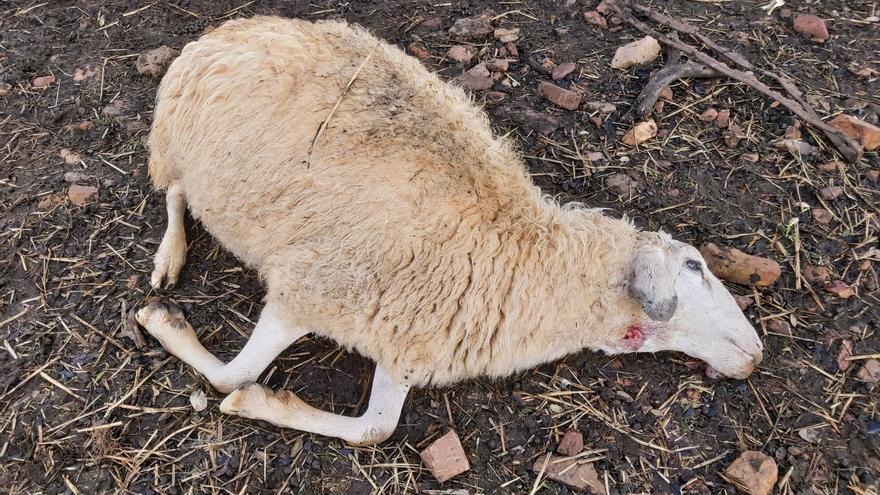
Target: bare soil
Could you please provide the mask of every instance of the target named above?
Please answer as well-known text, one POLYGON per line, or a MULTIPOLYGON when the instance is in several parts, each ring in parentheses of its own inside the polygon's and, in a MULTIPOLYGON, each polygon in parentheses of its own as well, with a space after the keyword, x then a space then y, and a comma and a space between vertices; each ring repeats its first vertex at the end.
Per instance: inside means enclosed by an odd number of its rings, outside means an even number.
MULTIPOLYGON (((804 139, 818 150, 804 159, 772 145, 794 121, 789 113, 744 85, 723 79, 678 82, 673 99, 656 116, 662 134, 635 150, 619 144, 619 119, 663 60, 625 72, 608 68, 616 47, 641 36, 629 26, 615 32, 590 26, 582 17, 590 2, 388 1, 117 1, 43 2, 10 0, 0 4, 0 82, 12 85, 9 94, 0 98, 0 372, 0 491, 7 493, 529 493, 569 493, 562 485, 538 478, 530 469, 533 459, 554 449, 566 428, 579 428, 611 493, 735 493, 720 473, 742 450, 759 450, 776 459, 780 474, 779 493, 877 493, 880 476, 878 390, 855 376, 867 358, 880 352, 877 153, 832 171, 817 168, 836 157, 819 133, 804 127, 804 139), (730 288, 753 302, 746 312, 764 336, 768 358, 748 381, 708 380, 695 360, 675 354, 612 357, 586 352, 498 381, 481 381, 412 392, 393 439, 373 448, 352 448, 338 441, 220 414, 220 397, 201 377, 150 341, 140 350, 125 332, 126 313, 156 294, 148 286, 151 258, 165 227, 164 206, 146 179, 146 138, 158 81, 138 74, 134 66, 138 53, 166 44, 176 50, 230 17, 268 14, 311 19, 345 18, 404 48, 419 36, 432 54, 424 63, 449 79, 463 70, 443 56, 451 42, 446 31, 456 19, 492 8, 497 26, 520 27, 519 54, 508 73, 515 82, 502 102, 486 102, 481 91, 473 96, 487 109, 499 133, 514 132, 536 181, 549 194, 606 208, 649 229, 663 228, 696 246, 711 241, 779 261, 784 275, 771 289, 730 288), (586 105, 571 113, 554 107, 536 94, 537 83, 549 79, 525 63, 529 55, 538 62, 578 62, 577 70, 558 84, 585 92, 585 101, 613 102, 618 109, 597 125, 586 105), (420 465, 418 450, 452 427, 461 437, 473 469, 440 486, 420 465), (724 144, 721 130, 698 119, 707 106, 729 110, 746 135, 734 149, 724 144), (857 292, 846 301, 797 276, 808 265, 822 265, 857 292), (519 108, 558 116, 562 128, 544 138, 510 117, 519 108), (78 181, 100 188, 96 199, 81 207, 67 201, 66 172, 87 174, 78 181), (843 372, 836 358, 845 339, 857 359, 843 372), (199 414, 190 407, 190 393, 206 391, 210 406, 199 414), (831 201, 819 198, 819 188, 842 185, 845 193, 831 201), (632 179, 629 189, 609 188, 608 178, 621 173, 632 179), (33 78, 52 74, 56 81, 47 88, 33 88, 33 78), (63 148, 79 153, 81 161, 68 164, 58 153, 63 148), (831 211, 830 223, 817 222, 814 208, 831 211), (420 22, 439 17, 441 29, 422 29, 420 22), (585 155, 600 150, 608 160, 589 162, 585 155), (93 73, 80 81, 76 69, 93 73)), ((788 9, 826 18, 832 38, 822 45, 800 38, 778 11, 769 16, 753 1, 680 1, 655 3, 655 7, 695 23, 724 45, 741 51, 757 64, 792 75, 825 117, 841 112, 878 122, 878 75, 857 76, 849 67, 880 69, 880 26, 864 19, 880 14, 877 3, 857 0, 788 1, 788 9)), ((223 250, 196 222, 187 225, 191 249, 179 286, 162 295, 183 304, 207 348, 228 360, 242 347, 260 310, 263 292, 256 276, 223 250)), ((270 386, 290 389, 323 408, 350 415, 362 410, 372 365, 327 341, 310 340, 290 348, 263 377, 270 386)), ((476 44, 482 60, 494 57, 500 45, 489 39, 476 44)))

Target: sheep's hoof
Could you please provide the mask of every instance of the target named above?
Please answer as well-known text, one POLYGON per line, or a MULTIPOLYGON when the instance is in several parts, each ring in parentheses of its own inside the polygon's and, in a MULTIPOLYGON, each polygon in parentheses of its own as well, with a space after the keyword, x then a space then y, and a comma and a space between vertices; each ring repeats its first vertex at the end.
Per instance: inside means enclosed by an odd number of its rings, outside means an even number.
POLYGON ((164 281, 164 288, 168 289, 174 286, 184 265, 186 256, 186 242, 184 236, 170 236, 166 235, 159 247, 154 258, 154 267, 151 277, 151 284, 154 289, 161 289, 164 281))
POLYGON ((181 353, 186 351, 187 347, 197 343, 197 338, 192 328, 186 321, 182 309, 175 304, 167 302, 153 302, 142 308, 135 315, 137 321, 151 335, 159 341, 166 350, 179 357, 181 353))
POLYGON ((264 411, 269 405, 269 403, 274 397, 274 393, 265 386, 252 382, 243 385, 226 396, 219 406, 222 413, 236 415, 252 419, 260 419, 259 411, 264 411))

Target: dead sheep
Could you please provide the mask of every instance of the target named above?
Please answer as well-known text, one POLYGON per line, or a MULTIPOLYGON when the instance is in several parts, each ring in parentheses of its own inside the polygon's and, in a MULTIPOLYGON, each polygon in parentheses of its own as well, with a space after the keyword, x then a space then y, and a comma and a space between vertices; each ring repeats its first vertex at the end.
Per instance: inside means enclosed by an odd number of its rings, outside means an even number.
POLYGON ((540 193, 527 174, 523 161, 507 139, 493 136, 486 115, 458 88, 445 83, 400 50, 345 22, 309 22, 265 17, 229 21, 186 47, 170 67, 159 88, 151 136, 150 177, 157 190, 165 190, 169 225, 156 255, 151 282, 156 287, 175 284, 188 251, 182 222, 186 207, 226 249, 258 271, 267 291, 265 306, 246 346, 229 364, 204 349, 176 306, 152 302, 137 313, 137 320, 170 352, 202 373, 218 391, 229 394, 221 404, 221 411, 360 444, 378 443, 393 433, 410 387, 443 385, 475 377, 501 377, 586 349, 615 353, 678 351, 700 359, 725 376, 745 379, 762 359, 762 343, 726 288, 709 272, 698 250, 665 234, 639 231, 629 221, 610 218, 580 205, 562 206, 540 193), (368 409, 358 418, 318 411, 287 391, 274 392, 254 382, 279 353, 309 332, 326 337, 377 362, 368 409))

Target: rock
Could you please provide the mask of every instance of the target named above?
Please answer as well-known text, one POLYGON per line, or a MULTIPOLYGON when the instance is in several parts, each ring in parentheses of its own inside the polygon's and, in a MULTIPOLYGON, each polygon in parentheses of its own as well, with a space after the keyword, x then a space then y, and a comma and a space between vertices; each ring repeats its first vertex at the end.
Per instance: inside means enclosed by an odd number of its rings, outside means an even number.
POLYGON ((576 110, 579 106, 581 102, 581 95, 569 90, 560 87, 545 81, 539 84, 538 89, 538 94, 547 100, 560 107, 569 110, 576 110))
POLYGON ((532 466, 532 470, 537 473, 544 472, 549 479, 559 482, 577 491, 590 491, 594 494, 606 495, 604 484, 600 479, 592 463, 578 464, 578 460, 561 460, 563 459, 548 453, 537 458, 532 466))
POLYGON ((562 79, 574 72, 576 68, 576 64, 571 62, 567 62, 559 65, 553 69, 551 73, 551 79, 556 80, 562 79))
POLYGON ((832 221, 833 215, 828 210, 821 208, 815 208, 811 210, 814 220, 821 224, 826 225, 832 221))
POLYGON ((164 74, 174 57, 174 51, 169 47, 164 45, 154 49, 150 50, 140 54, 135 63, 136 70, 142 75, 155 78, 159 78, 164 74))
POLYGON ((793 25, 794 29, 799 33, 807 36, 814 42, 822 43, 830 37, 824 20, 814 15, 804 14, 799 14, 794 18, 793 25))
POLYGON ((625 173, 619 172, 621 173, 616 173, 609 176, 605 179, 605 186, 614 192, 619 196, 629 196, 634 192, 638 190, 639 186, 638 182, 625 173))
POLYGON ((829 293, 839 298, 846 299, 855 295, 855 292, 852 287, 840 280, 836 280, 825 285, 824 290, 829 293))
POLYGON ((435 17, 433 18, 429 18, 420 23, 418 27, 423 30, 430 31, 436 30, 441 27, 442 21, 440 18, 435 17))
POLYGON ((596 8, 596 11, 603 15, 608 15, 613 13, 614 11, 613 7, 604 0, 602 0, 596 8))
POLYGON ((561 439, 557 448, 557 452, 565 456, 574 456, 580 453, 583 449, 584 445, 583 436, 581 432, 576 430, 567 430, 562 439, 561 439))
POLYGON ((199 412, 203 411, 207 409, 208 403, 207 397, 205 393, 201 390, 196 390, 189 397, 191 405, 194 411, 199 412))
POLYGON ((70 131, 76 131, 83 132, 93 129, 94 125, 92 121, 83 121, 78 123, 68 124, 64 126, 64 129, 70 131))
POLYGON ((519 37, 520 28, 498 28, 494 30, 494 38, 503 43, 513 43, 517 41, 519 37))
POLYGON ((752 299, 750 297, 742 296, 734 296, 735 301, 738 307, 743 311, 749 307, 752 303, 752 299))
POLYGON ((477 17, 471 18, 461 18, 456 20, 448 32, 453 39, 460 40, 479 40, 486 37, 493 32, 491 21, 494 13, 488 12, 477 17))
POLYGON ((141 275, 137 274, 133 274, 127 279, 126 283, 126 287, 129 289, 135 289, 138 285, 141 279, 141 275))
POLYGON ((840 371, 847 371, 851 366, 853 362, 846 359, 852 356, 852 344, 850 341, 843 339, 841 343, 837 358, 836 360, 840 371))
POLYGON ((76 68, 72 77, 73 81, 78 82, 93 78, 98 75, 99 72, 95 66, 91 64, 87 64, 84 68, 76 68))
POLYGON ((525 108, 504 108, 498 110, 498 115, 511 121, 520 126, 525 127, 541 135, 548 135, 557 130, 560 126, 560 122, 556 117, 530 109, 525 108))
POLYGON ((781 274, 781 268, 778 263, 770 259, 747 254, 737 249, 728 247, 720 247, 712 242, 703 246, 700 251, 704 258, 710 271, 718 277, 739 284, 760 287, 772 286, 781 274))
POLYGON ((419 41, 413 41, 408 47, 409 52, 416 57, 421 60, 428 58, 431 54, 427 47, 423 42, 419 41))
POLYGON ((72 204, 80 207, 98 196, 98 188, 93 186, 88 186, 73 184, 68 190, 68 197, 72 204))
POLYGON ((742 131, 739 125, 734 123, 729 125, 727 129, 723 132, 722 136, 725 143, 729 148, 733 148, 737 147, 739 142, 742 137, 742 131))
POLYGON ((63 202, 63 195, 59 194, 50 194, 42 198, 37 205, 37 208, 41 210, 48 210, 53 208, 59 205, 63 202))
POLYGON ((809 143, 799 139, 782 139, 774 142, 773 145, 778 148, 786 149, 793 153, 803 157, 808 156, 813 153, 814 149, 809 143))
POLYGON ((59 154, 64 161, 69 165, 74 165, 80 163, 82 160, 81 156, 77 153, 69 149, 63 148, 59 150, 59 154))
POLYGON ((446 54, 447 57, 463 65, 469 64, 475 54, 473 49, 469 47, 461 45, 454 45, 449 48, 446 54))
POLYGON ((64 182, 72 184, 83 184, 96 181, 96 178, 91 175, 78 172, 66 172, 63 177, 64 182))
POLYGON ((503 47, 508 53, 510 57, 518 58, 518 50, 515 43, 511 42, 509 43, 505 43, 503 47))
POLYGON ((723 129, 728 127, 730 122, 730 110, 725 109, 717 112, 717 116, 715 120, 716 126, 723 129))
POLYGON ((651 119, 634 125, 623 137, 621 141, 628 146, 635 146, 644 142, 656 136, 657 132, 657 124, 651 119))
POLYGON ((589 24, 597 26, 603 29, 607 29, 608 25, 606 20, 596 9, 591 11, 587 11, 583 13, 585 19, 589 24))
POLYGON ((493 72, 507 72, 509 66, 509 62, 505 59, 490 59, 485 63, 487 69, 493 72))
POLYGON ((45 88, 50 86, 54 83, 56 79, 54 75, 47 75, 45 76, 41 76, 35 77, 32 81, 32 88, 45 88))
POLYGON ((841 168, 845 167, 843 164, 837 161, 831 161, 829 162, 823 163, 817 166, 819 170, 827 172, 833 172, 838 170, 841 168))
POLYGON ((819 190, 819 194, 821 198, 827 201, 831 201, 835 199, 841 195, 844 190, 842 186, 829 186, 819 190))
POLYGON ((448 433, 434 441, 426 448, 420 454, 423 463, 427 469, 431 472, 438 482, 442 483, 453 477, 470 469, 469 463, 459 438, 455 431, 451 430, 448 433))
POLYGON ((617 109, 616 105, 606 102, 602 102, 592 101, 586 103, 587 108, 591 111, 597 111, 603 114, 610 114, 616 111, 617 109))
POLYGON ((625 69, 634 65, 644 64, 652 61, 658 57, 660 52, 660 46, 657 40, 649 35, 625 45, 618 48, 611 63, 611 67, 617 69, 625 69))
POLYGON ((485 64, 481 63, 452 80, 452 83, 457 84, 466 89, 477 91, 486 90, 490 88, 494 85, 494 81, 491 77, 491 75, 485 64))
POLYGON ((734 462, 725 469, 724 473, 725 477, 751 495, 769 495, 774 487, 778 478, 778 468, 775 461, 770 457, 760 452, 754 451, 745 451, 734 462))
POLYGON ((586 159, 590 162, 593 163, 607 160, 605 156, 602 152, 596 151, 592 152, 588 152, 586 155, 586 159))
POLYGON ((880 362, 876 359, 867 359, 856 374, 856 377, 860 380, 875 385, 880 381, 880 362))
POLYGON ((121 116, 125 112, 126 102, 121 98, 117 98, 109 104, 102 109, 101 113, 105 116, 113 118, 121 116))
POLYGON ((760 157, 760 155, 756 153, 745 153, 739 156, 744 161, 751 163, 755 163, 759 161, 760 157))
POLYGON ((0 97, 4 97, 9 95, 10 94, 12 89, 12 85, 8 83, 0 83, 0 97))
POLYGON ((799 121, 795 121, 795 124, 787 127, 784 136, 785 139, 794 140, 800 140, 802 137, 801 130, 800 132, 801 125, 799 121))
POLYGON ((488 91, 486 94, 486 100, 491 102, 496 103, 500 102, 506 99, 507 93, 500 91, 488 91))
POLYGON ((880 128, 859 119, 844 114, 840 114, 827 123, 836 128, 851 138, 862 144, 863 148, 867 151, 873 151, 880 148, 880 128))
POLYGON ((829 269, 823 266, 811 265, 805 265, 802 270, 802 274, 805 280, 812 284, 826 284, 830 279, 831 274, 829 269))
POLYGON ((714 122, 718 116, 718 111, 714 107, 710 107, 703 111, 704 112, 700 115, 700 119, 704 122, 714 122))

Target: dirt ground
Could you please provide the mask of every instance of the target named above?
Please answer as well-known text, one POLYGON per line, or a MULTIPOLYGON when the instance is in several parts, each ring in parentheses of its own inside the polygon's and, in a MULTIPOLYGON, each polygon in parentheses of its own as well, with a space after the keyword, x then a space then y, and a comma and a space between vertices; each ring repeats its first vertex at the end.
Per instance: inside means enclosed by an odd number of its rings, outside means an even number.
MULTIPOLYGON (((817 131, 804 127, 804 140, 818 149, 804 159, 772 145, 794 121, 789 112, 744 85, 725 79, 678 82, 657 119, 661 135, 635 150, 619 144, 620 118, 662 60, 626 72, 608 68, 615 48, 640 36, 634 29, 603 30, 584 21, 591 2, 261 1, 7 1, 0 4, 0 82, 11 86, 0 102, 0 387, 0 491, 7 493, 450 493, 569 493, 569 489, 530 471, 535 458, 554 449, 566 428, 580 429, 609 493, 735 493, 721 471, 743 450, 758 450, 774 458, 779 466, 778 494, 877 493, 880 468, 878 390, 856 376, 869 356, 879 352, 878 153, 827 171, 820 166, 836 156, 817 131), (481 381, 412 392, 394 437, 376 448, 353 448, 341 442, 220 414, 220 393, 150 339, 141 350, 125 333, 126 313, 156 294, 148 285, 151 258, 166 225, 164 203, 146 180, 146 138, 158 81, 135 70, 137 54, 166 44, 176 51, 230 17, 270 14, 311 19, 345 18, 404 48, 419 36, 432 55, 424 63, 447 79, 463 69, 443 56, 451 42, 446 31, 456 19, 491 9, 496 12, 495 26, 520 27, 519 53, 509 68, 515 82, 500 103, 475 92, 499 133, 514 132, 534 178, 547 193, 601 207, 699 246, 711 241, 779 261, 784 274, 772 288, 762 290, 731 285, 731 291, 752 301, 746 312, 764 337, 767 359, 748 381, 709 380, 696 360, 670 353, 613 358, 586 352, 498 381, 481 381), (609 116, 584 106, 573 112, 558 109, 535 94, 538 82, 549 79, 524 62, 529 55, 539 63, 577 62, 578 70, 558 84, 583 91, 585 100, 616 104, 609 116), (461 436, 472 470, 440 486, 421 465, 418 451, 450 428, 461 436), (746 135, 734 148, 724 143, 722 130, 698 118, 708 106, 729 110, 746 135), (823 266, 857 293, 845 300, 797 276, 809 265, 823 266), (515 117, 523 108, 558 117, 562 127, 546 137, 539 135, 515 117), (67 198, 70 172, 84 174, 73 181, 100 189, 96 198, 78 207, 67 198), (195 390, 207 393, 208 409, 195 413, 189 399, 195 390), (838 199, 822 199, 817 191, 828 186, 844 186, 838 199), (838 362, 839 349, 850 342, 855 360, 838 362), (49 87, 34 88, 34 77, 54 75, 49 87), (441 20, 438 30, 419 25, 431 17, 441 20), (584 160, 597 150, 607 159, 584 160), (824 224, 816 208, 831 212, 824 224), (65 161, 61 148, 79 155, 65 161)), ((741 50, 754 63, 792 75, 823 117, 843 112, 877 123, 879 76, 855 69, 880 69, 880 31, 876 1, 788 1, 787 8, 824 17, 833 37, 822 45, 803 40, 777 11, 768 17, 757 1, 680 1, 654 5, 696 24, 725 46, 741 50)), ((227 253, 197 224, 188 220, 189 259, 178 286, 162 295, 182 303, 207 348, 228 360, 242 347, 258 314, 263 293, 257 277, 227 253)), ((292 347, 263 375, 265 384, 290 389, 325 409, 352 415, 363 409, 372 364, 325 341, 309 340, 292 347)), ((474 44, 482 61, 495 56, 500 45, 490 39, 474 44)))

